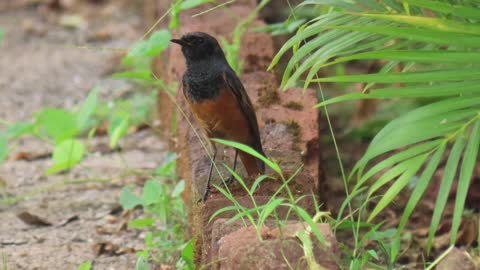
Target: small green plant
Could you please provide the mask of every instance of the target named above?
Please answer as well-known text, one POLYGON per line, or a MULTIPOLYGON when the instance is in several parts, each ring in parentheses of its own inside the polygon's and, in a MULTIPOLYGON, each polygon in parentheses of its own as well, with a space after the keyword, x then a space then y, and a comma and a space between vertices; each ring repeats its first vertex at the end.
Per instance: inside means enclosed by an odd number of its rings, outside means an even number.
POLYGON ((265 222, 268 218, 274 218, 280 228, 286 223, 278 218, 277 209, 280 206, 289 208, 286 220, 293 212, 308 225, 307 230, 299 233, 298 237, 302 241, 306 258, 312 269, 321 269, 313 256, 312 246, 310 238, 310 233, 314 234, 316 241, 322 245, 327 246, 331 245, 324 238, 321 233, 316 224, 322 217, 326 217, 327 213, 320 211, 315 199, 314 200, 317 212, 314 218, 304 209, 297 204, 307 196, 305 195, 295 199, 288 185, 297 175, 302 170, 303 166, 299 167, 289 178, 286 178, 277 162, 268 159, 257 152, 251 147, 235 142, 218 139, 212 139, 216 142, 245 152, 260 159, 275 172, 282 182, 282 184, 270 198, 266 204, 258 205, 254 197, 255 192, 263 181, 276 179, 267 175, 259 176, 254 182, 251 187, 248 187, 243 179, 229 167, 225 165, 225 167, 235 178, 247 193, 253 204, 253 208, 248 208, 241 205, 233 195, 229 192, 228 188, 224 188, 220 186, 215 186, 223 195, 234 204, 217 210, 210 218, 209 222, 222 213, 230 211, 237 212, 230 221, 241 219, 247 224, 253 225, 256 230, 258 238, 262 240, 261 230, 264 226, 265 222))
POLYGON ((84 262, 77 267, 77 270, 91 270, 92 268, 92 262, 90 261, 86 261, 84 262))
POLYGON ((194 242, 187 242, 185 232, 187 228, 186 211, 181 195, 185 187, 185 181, 177 181, 175 174, 175 155, 171 153, 167 155, 165 163, 156 170, 152 179, 145 182, 141 196, 135 194, 130 186, 123 187, 120 197, 120 202, 123 208, 128 209, 132 209, 139 206, 143 209, 147 217, 133 220, 128 223, 128 228, 143 229, 148 230, 145 239, 145 249, 137 254, 139 258, 138 264, 142 265, 142 261, 148 262, 150 259, 157 263, 173 263, 176 258, 180 257, 176 265, 184 265, 184 269, 191 269, 188 254, 188 250, 194 242))
POLYGON ((81 137, 87 134, 89 138, 94 135, 96 128, 104 122, 108 120, 109 124, 108 132, 110 139, 110 146, 113 148, 117 147, 118 141, 126 134, 129 127, 143 123, 148 116, 149 110, 152 106, 152 95, 146 96, 136 95, 130 100, 116 100, 108 102, 99 102, 98 97, 101 89, 97 87, 92 90, 79 108, 71 111, 57 108, 46 108, 34 114, 34 118, 32 122, 3 123, 6 128, 4 132, 0 134, 0 162, 4 160, 8 153, 8 144, 12 143, 19 137, 27 134, 32 135, 42 140, 49 142, 54 146, 52 158, 53 164, 46 172, 47 176, 53 174, 67 170, 80 163, 87 153, 87 149, 81 137))

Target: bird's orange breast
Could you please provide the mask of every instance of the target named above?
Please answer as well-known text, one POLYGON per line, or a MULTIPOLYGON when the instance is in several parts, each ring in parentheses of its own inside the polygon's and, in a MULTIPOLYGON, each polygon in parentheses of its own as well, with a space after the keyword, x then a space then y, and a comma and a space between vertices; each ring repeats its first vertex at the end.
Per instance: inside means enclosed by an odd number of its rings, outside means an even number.
POLYGON ((192 111, 202 127, 206 132, 208 137, 213 138, 220 138, 234 141, 246 144, 250 144, 250 132, 246 117, 240 107, 236 98, 229 89, 223 89, 218 96, 198 102, 189 102, 192 111))

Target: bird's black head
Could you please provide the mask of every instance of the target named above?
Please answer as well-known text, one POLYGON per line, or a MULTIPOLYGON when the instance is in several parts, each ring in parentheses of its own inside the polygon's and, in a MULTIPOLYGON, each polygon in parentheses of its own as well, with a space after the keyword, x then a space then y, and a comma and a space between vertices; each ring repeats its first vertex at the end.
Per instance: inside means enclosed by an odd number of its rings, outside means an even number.
POLYGON ((224 54, 217 40, 213 37, 208 34, 201 32, 192 32, 184 35, 179 39, 173 39, 170 41, 178 44, 182 46, 182 51, 186 59, 187 64, 191 63, 195 61, 200 61, 210 59, 214 60, 219 59, 224 60, 225 58, 224 54))

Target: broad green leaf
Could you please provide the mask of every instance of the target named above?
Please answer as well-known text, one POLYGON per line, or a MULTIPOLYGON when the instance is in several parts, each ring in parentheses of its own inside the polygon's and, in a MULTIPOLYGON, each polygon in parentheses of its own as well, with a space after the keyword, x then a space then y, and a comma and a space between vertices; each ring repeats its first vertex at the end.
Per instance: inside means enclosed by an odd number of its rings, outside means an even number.
POLYGON ((47 170, 47 174, 52 174, 69 169, 77 164, 82 160, 85 153, 85 147, 81 141, 74 139, 68 139, 61 142, 60 144, 56 145, 53 154, 53 166, 47 170))
POLYGON ((96 109, 98 101, 98 93, 102 90, 98 87, 94 87, 90 92, 83 104, 79 110, 76 114, 76 122, 78 130, 82 131, 88 128, 90 119, 94 113, 96 109))
POLYGON ((460 226, 461 221, 464 209, 465 202, 472 176, 474 167, 477 160, 479 147, 480 143, 480 119, 477 119, 472 129, 472 131, 469 138, 462 161, 458 183, 457 191, 455 200, 455 204, 452 222, 450 243, 453 245, 455 244, 457 237, 458 230, 460 226))
POLYGON ((212 140, 212 141, 232 147, 240 150, 251 155, 260 159, 269 167, 280 175, 282 175, 282 172, 278 164, 273 161, 271 161, 265 157, 260 154, 252 148, 246 145, 238 143, 233 141, 229 141, 221 139, 215 139, 217 138, 213 139, 212 140))
POLYGON ((167 30, 163 29, 155 32, 151 35, 148 41, 150 46, 150 48, 147 54, 147 56, 151 57, 155 56, 159 54, 170 45, 171 33, 167 30))
POLYGON ((112 78, 117 79, 135 79, 149 81, 153 79, 151 70, 147 69, 140 69, 142 70, 128 71, 124 72, 120 72, 112 74, 112 78))
POLYGON ((8 152, 7 140, 7 136, 2 133, 0 133, 0 164, 6 159, 8 152))
POLYGON ((171 29, 173 30, 178 28, 180 24, 180 15, 182 0, 177 0, 175 1, 171 1, 173 2, 171 5, 170 12, 170 16, 169 29, 171 29))
POLYGON ((419 179, 405 207, 401 218, 398 227, 397 232, 402 232, 411 214, 423 195, 431 179, 441 160, 446 149, 446 145, 444 142, 438 149, 432 157, 419 179))
POLYGON ((26 122, 17 122, 7 127, 6 136, 9 139, 14 139, 28 133, 29 133, 33 132, 34 124, 26 122))
POLYGON ((147 182, 146 180, 143 190, 143 201, 144 205, 146 205, 155 204, 160 202, 164 199, 163 196, 165 196, 164 189, 164 187, 158 181, 154 180, 148 180, 147 182))
POLYGON ((480 69, 474 68, 470 68, 468 69, 435 70, 420 72, 407 72, 399 73, 379 74, 357 75, 336 76, 314 79, 313 82, 364 82, 387 83, 396 83, 400 82, 409 83, 417 82, 448 81, 477 80, 480 76, 480 69))
POLYGON ((45 131, 47 135, 53 139, 57 143, 59 143, 66 139, 73 138, 77 134, 78 130, 76 125, 76 121, 75 116, 71 113, 61 109, 48 108, 43 110, 36 115, 36 124, 45 131))
POLYGON ((150 267, 147 258, 141 256, 137 258, 137 261, 135 265, 135 270, 150 270, 150 267))
POLYGON ((163 29, 152 33, 148 40, 142 40, 138 42, 130 49, 128 53, 127 58, 149 57, 153 57, 160 54, 162 51, 168 47, 170 43, 171 35, 169 31, 163 29))
POLYGON ((428 254, 432 246, 434 236, 437 229, 448 198, 453 181, 456 174, 458 165, 465 143, 465 138, 463 134, 458 135, 456 140, 449 155, 444 171, 440 185, 431 222, 429 230, 427 245, 427 252, 428 254))
POLYGON ((86 261, 84 262, 77 267, 77 270, 91 270, 92 266, 92 262, 90 261, 86 261))
POLYGON ((156 176, 171 177, 175 176, 176 160, 176 154, 172 152, 168 152, 162 165, 157 168, 153 174, 156 176))
POLYGON ((123 187, 121 192, 120 195, 120 203, 124 209, 132 209, 137 206, 143 204, 143 199, 138 196, 132 192, 131 188, 127 186, 123 187))
POLYGON ((116 147, 120 138, 122 138, 127 133, 129 125, 129 115, 125 113, 115 113, 110 121, 110 123, 108 131, 110 139, 110 146, 112 149, 116 147))
POLYGON ((179 181, 175 186, 172 192, 171 196, 173 197, 177 197, 184 191, 185 187, 185 181, 183 180, 179 181))
POLYGON ((147 40, 142 40, 137 42, 136 42, 129 51, 127 55, 127 58, 134 58, 141 57, 145 57, 149 54, 150 46, 147 40))
POLYGON ((134 228, 141 229, 139 228, 151 227, 154 225, 155 221, 153 218, 142 218, 138 219, 132 220, 128 222, 128 228, 134 228))
POLYGON ((190 239, 187 243, 182 250, 181 255, 182 259, 186 262, 188 269, 189 270, 193 270, 195 269, 194 260, 194 253, 195 239, 190 239))

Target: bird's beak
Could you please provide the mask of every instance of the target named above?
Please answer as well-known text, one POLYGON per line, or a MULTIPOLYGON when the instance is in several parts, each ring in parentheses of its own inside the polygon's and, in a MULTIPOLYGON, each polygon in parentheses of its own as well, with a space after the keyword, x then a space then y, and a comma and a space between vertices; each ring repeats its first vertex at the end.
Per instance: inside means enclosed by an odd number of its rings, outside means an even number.
POLYGON ((176 43, 182 46, 187 45, 187 44, 184 40, 180 39, 171 39, 171 42, 176 43))

